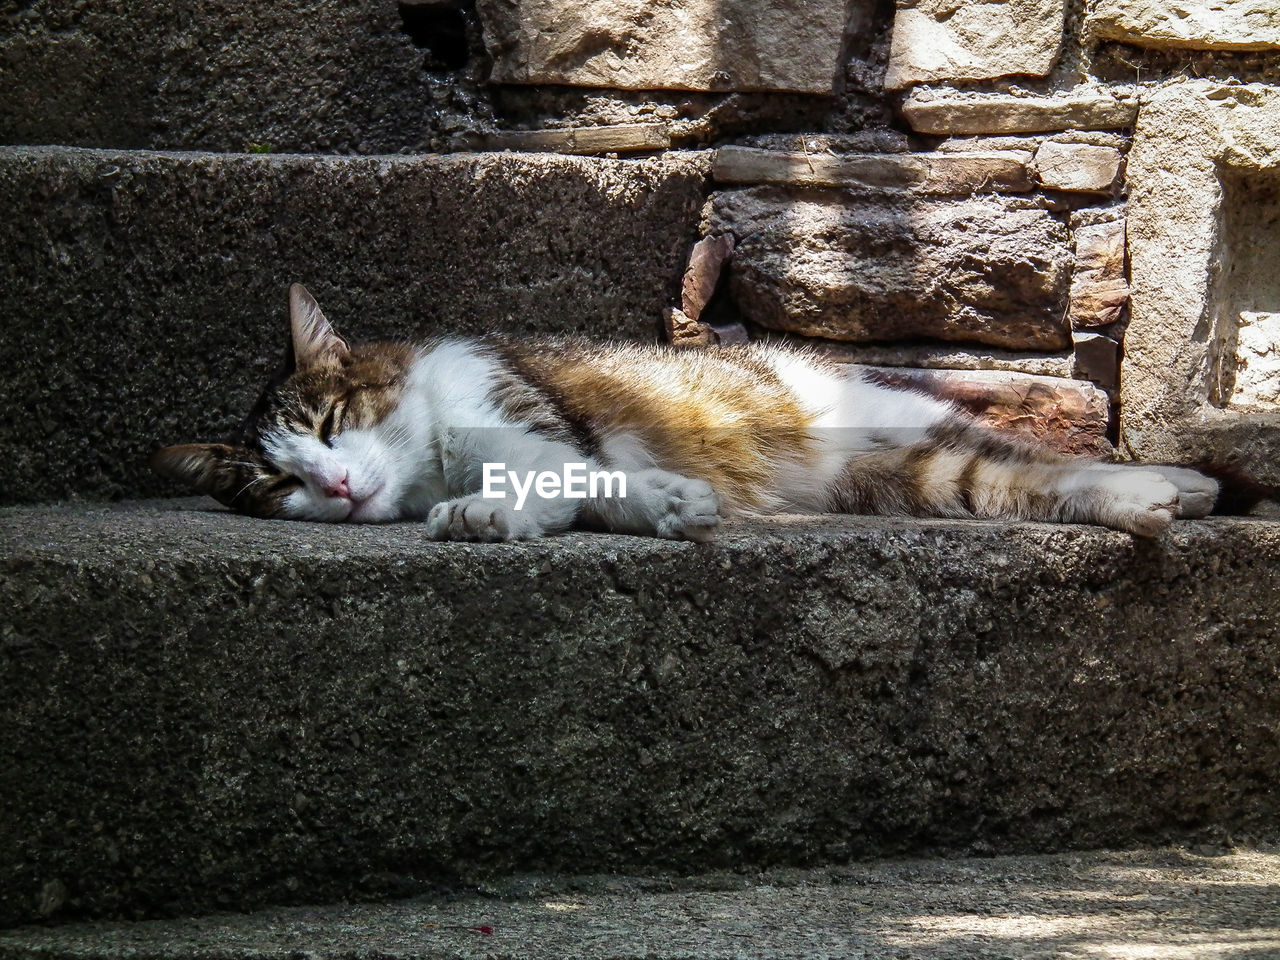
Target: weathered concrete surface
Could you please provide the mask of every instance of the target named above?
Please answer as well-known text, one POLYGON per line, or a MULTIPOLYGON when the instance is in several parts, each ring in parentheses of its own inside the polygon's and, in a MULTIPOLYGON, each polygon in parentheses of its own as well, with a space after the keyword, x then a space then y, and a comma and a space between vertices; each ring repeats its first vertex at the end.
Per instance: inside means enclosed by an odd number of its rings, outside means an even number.
POLYGON ((414 338, 437 333, 552 332, 655 339, 663 307, 677 299, 684 258, 696 235, 710 157, 680 152, 642 161, 503 154, 364 158, 139 153, 48 149, 0 149, 0 204, 7 222, 0 234, 0 313, 7 329, 0 341, 0 404, 25 413, 0 423, 0 448, 7 466, 0 503, 71 497, 114 498, 162 491, 143 463, 152 445, 203 436, 215 439, 240 420, 277 364, 284 345, 287 284, 302 280, 319 297, 331 319, 353 339, 414 338))
POLYGON ((477 9, 484 26, 485 43, 493 59, 492 81, 503 83, 555 84, 628 89, 771 91, 832 94, 843 65, 840 56, 852 8, 874 9, 867 0, 731 0, 689 0, 657 5, 633 0, 478 0, 477 9))
POLYGON ((159 0, 134 0, 122 5, 72 0, 7 4, 0 48, 0 143, 244 151, 250 143, 267 144, 276 151, 394 152, 401 149, 424 150, 457 127, 482 120, 487 111, 467 67, 449 69, 405 34, 394 2, 372 0, 323 5, 300 0, 254 3, 241 0, 207 0, 196 7, 159 0))
POLYGON ((1280 407, 1264 404, 1244 410, 1233 407, 1241 313, 1280 311, 1280 273, 1275 270, 1280 244, 1273 226, 1280 203, 1280 86, 1189 81, 1158 87, 1143 103, 1128 164, 1130 199, 1127 226, 1132 291, 1122 374, 1122 439, 1142 459, 1231 460, 1272 482, 1280 482, 1280 407))
POLYGON ((1065 226, 1030 200, 999 195, 961 199, 916 198, 884 193, 861 196, 842 191, 791 191, 780 188, 760 187, 716 193, 710 230, 732 232, 738 242, 729 269, 729 289, 738 310, 749 320, 775 330, 846 341, 886 341, 908 337, 977 343, 1009 349, 1058 350, 1071 343, 1066 319, 1071 260, 1065 226))
POLYGON ((775 871, 748 876, 725 873, 698 877, 531 877, 485 886, 478 895, 416 899, 382 905, 275 909, 251 915, 222 914, 178 921, 29 928, 0 934, 0 958, 10 960, 117 960, 140 956, 195 960, 253 957, 259 960, 292 960, 300 954, 320 960, 427 960, 431 958, 668 960, 892 957, 901 960, 1058 960, 1065 957, 1182 960, 1234 957, 1260 958, 1280 954, 1280 855, 1274 850, 1163 850, 951 860, 909 860, 859 864, 816 871, 775 871))
POLYGON ((157 914, 427 889, 444 878, 517 870, 707 869, 813 863, 928 849, 1022 852, 1211 836, 1270 841, 1279 836, 1280 692, 1280 525, 1260 520, 1182 522, 1154 543, 1089 527, 794 517, 731 527, 714 546, 590 534, 493 547, 425 543, 418 526, 348 527, 257 521, 208 510, 165 506, 12 509, 0 513, 0 719, 7 769, 0 790, 0 923, 50 916, 157 914))
POLYGON ((1116 0, 1097 0, 1089 6, 1086 27, 1097 38, 1162 49, 1189 49, 1231 51, 1269 50, 1280 49, 1280 7, 1262 0, 1116 0))
POLYGON ((988 79, 1016 74, 1046 76, 1055 64, 1062 43, 1065 3, 1061 0, 1014 0, 1007 2, 980 0, 956 3, 945 0, 898 0, 885 85, 887 89, 900 89, 915 84, 988 79))

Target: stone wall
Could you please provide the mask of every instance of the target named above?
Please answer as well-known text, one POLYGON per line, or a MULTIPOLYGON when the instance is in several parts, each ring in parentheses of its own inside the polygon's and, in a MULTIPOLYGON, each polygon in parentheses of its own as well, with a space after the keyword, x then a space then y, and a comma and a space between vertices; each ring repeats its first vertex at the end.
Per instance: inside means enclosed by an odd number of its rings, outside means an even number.
POLYGON ((588 0, 363 0, 323 14, 297 3, 275 4, 270 13, 236 0, 204 6, 198 24, 177 5, 137 3, 126 15, 80 4, 37 0, 13 15, 14 34, 0 43, 0 93, 12 107, 0 119, 0 141, 141 147, 353 152, 507 150, 644 157, 671 149, 713 149, 713 174, 701 232, 732 238, 733 252, 700 269, 703 301, 669 305, 669 336, 685 345, 763 337, 802 338, 843 359, 938 371, 926 378, 937 391, 970 400, 984 390, 970 372, 999 369, 1020 396, 1038 395, 1046 378, 1064 409, 1097 411, 1067 437, 1028 407, 1025 417, 992 416, 1061 440, 1062 446, 1164 460, 1234 459, 1272 479, 1280 479, 1280 320, 1273 271, 1280 177, 1280 8, 1241 0, 1013 0, 1009 2, 914 0, 588 0))
MULTIPOLYGON (((494 81, 506 85, 606 88, 639 88, 680 105, 644 115, 647 138, 707 136, 717 148, 704 234, 732 238, 732 254, 713 265, 690 265, 702 286, 720 293, 670 310, 668 328, 674 342, 695 345, 757 337, 806 338, 844 359, 934 370, 902 377, 984 410, 996 421, 1049 437, 1061 446, 1151 459, 1235 461, 1270 480, 1280 479, 1280 296, 1274 270, 1280 207, 1280 86, 1280 9, 1236 0, 1171 4, 1163 0, 960 2, 898 0, 894 10, 874 3, 771 0, 754 4, 695 0, 650 15, 645 4, 604 0, 577 7, 568 27, 544 30, 563 4, 541 0, 478 0, 494 81), (974 371, 1001 370, 1005 391, 983 408, 991 388, 974 371), (729 93, 712 109, 675 92, 729 93), (1024 399, 1023 415, 1008 416, 1009 390, 1024 399), (794 107, 796 94, 810 94, 808 107, 794 107)), ((582 123, 567 112, 556 123, 582 123)))

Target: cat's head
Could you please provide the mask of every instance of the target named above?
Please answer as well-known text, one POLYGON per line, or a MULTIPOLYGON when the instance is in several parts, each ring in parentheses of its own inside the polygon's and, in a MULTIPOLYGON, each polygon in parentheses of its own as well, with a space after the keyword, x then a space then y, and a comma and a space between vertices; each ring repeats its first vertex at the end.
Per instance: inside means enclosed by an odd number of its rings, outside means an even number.
POLYGON ((197 443, 167 447, 153 454, 149 463, 160 475, 182 482, 238 511, 255 516, 330 521, 376 521, 396 519, 406 480, 398 472, 407 430, 396 415, 413 355, 412 347, 384 344, 351 346, 330 326, 312 295, 298 283, 290 287, 290 334, 283 369, 267 386, 234 442, 217 444, 197 443))

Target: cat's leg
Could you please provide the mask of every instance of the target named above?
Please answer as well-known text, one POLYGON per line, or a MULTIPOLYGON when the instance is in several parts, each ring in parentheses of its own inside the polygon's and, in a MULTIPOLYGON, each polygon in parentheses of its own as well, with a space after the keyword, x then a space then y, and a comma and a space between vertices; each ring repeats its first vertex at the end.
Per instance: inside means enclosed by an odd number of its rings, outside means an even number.
POLYGON ((1211 509, 1218 490, 1216 481, 1184 468, 1150 467, 1068 459, 1033 445, 1005 437, 956 417, 931 427, 921 441, 906 446, 852 455, 829 488, 830 508, 844 512, 1096 523, 1144 536, 1155 536, 1167 528, 1176 516, 1203 516, 1211 509))
POLYGON ((573 526, 585 497, 570 496, 562 480, 578 468, 593 466, 577 449, 567 443, 548 439, 519 427, 491 427, 478 429, 447 431, 441 442, 442 471, 449 486, 458 491, 459 495, 435 504, 426 515, 426 530, 433 539, 490 542, 520 540, 563 532, 573 526), (539 482, 545 476, 561 478, 559 485, 539 482))
POLYGON ((625 492, 617 489, 586 500, 582 512, 583 522, 613 532, 699 541, 706 541, 712 538, 720 522, 720 500, 708 482, 656 468, 625 471, 625 492))

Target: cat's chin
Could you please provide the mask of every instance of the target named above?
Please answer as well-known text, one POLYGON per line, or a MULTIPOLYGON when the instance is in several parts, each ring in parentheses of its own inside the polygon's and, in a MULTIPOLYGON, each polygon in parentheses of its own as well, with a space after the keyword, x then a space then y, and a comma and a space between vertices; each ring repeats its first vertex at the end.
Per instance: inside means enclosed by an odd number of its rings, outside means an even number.
POLYGON ((356 523, 386 523, 398 519, 398 512, 390 499, 380 495, 376 495, 353 505, 343 522, 356 523))

